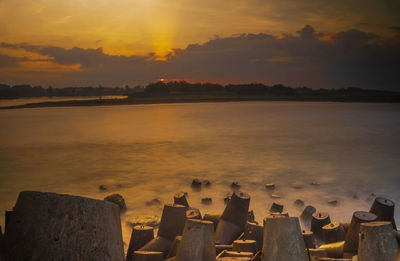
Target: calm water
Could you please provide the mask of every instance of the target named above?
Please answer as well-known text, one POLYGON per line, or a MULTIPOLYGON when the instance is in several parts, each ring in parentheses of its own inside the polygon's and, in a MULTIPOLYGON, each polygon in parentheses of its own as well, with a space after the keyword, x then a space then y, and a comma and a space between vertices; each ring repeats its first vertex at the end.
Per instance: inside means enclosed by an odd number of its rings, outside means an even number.
MULTIPOLYGON (((400 104, 388 104, 278 102, 235 102, 231 103, 206 103, 97 107, 41 108, 0 111, 0 212, 12 208, 20 190, 38 190, 81 195, 101 199, 111 193, 118 192, 124 196, 129 210, 122 218, 125 242, 129 242, 130 231, 124 222, 140 215, 161 215, 161 206, 145 207, 145 202, 157 197, 164 203, 170 203, 175 192, 188 191, 190 204, 204 211, 223 211, 223 198, 230 189, 231 181, 240 181, 242 189, 252 196, 251 207, 255 212, 257 220, 262 220, 273 201, 283 203, 290 214, 297 215, 300 210, 293 205, 293 201, 299 198, 323 211, 329 211, 333 220, 349 220, 354 210, 367 210, 372 202, 371 193, 387 196, 400 204, 400 104), (199 192, 192 191, 189 185, 193 178, 208 179, 214 184, 210 187, 199 192), (277 183, 275 193, 280 195, 281 199, 272 199, 263 184, 272 182, 277 183), (201 205, 200 199, 207 196, 213 197, 213 204, 208 206, 201 205), (326 201, 334 197, 340 201, 337 206, 329 206, 326 201), (106 192, 99 192, 101 183, 110 189, 106 192), (309 185, 312 181, 320 182, 320 186, 309 185)), ((396 213, 398 224, 400 213, 398 207, 396 213)))

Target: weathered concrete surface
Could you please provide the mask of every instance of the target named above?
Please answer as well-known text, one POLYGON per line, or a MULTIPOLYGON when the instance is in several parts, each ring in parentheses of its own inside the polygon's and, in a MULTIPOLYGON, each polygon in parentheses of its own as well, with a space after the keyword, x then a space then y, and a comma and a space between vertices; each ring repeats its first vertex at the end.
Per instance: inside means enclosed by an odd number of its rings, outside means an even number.
POLYGON ((340 223, 337 222, 333 222, 329 224, 322 227, 323 237, 323 239, 326 244, 331 243, 343 241, 345 240, 345 235, 346 237, 345 231, 343 227, 340 223))
POLYGON ((215 239, 213 222, 209 221, 205 221, 194 219, 188 219, 185 225, 180 246, 177 252, 177 261, 215 261, 216 259, 215 239))
POLYGON ((254 240, 257 242, 257 249, 260 250, 262 249, 263 243, 263 226, 259 225, 258 224, 249 222, 246 227, 246 229, 244 233, 244 237, 243 238, 247 240, 247 239, 254 240))
POLYGON ((353 216, 348 231, 345 238, 345 242, 343 252, 348 253, 356 254, 358 250, 358 244, 359 240, 358 236, 360 228, 360 224, 375 221, 378 217, 374 214, 369 212, 361 211, 357 211, 353 213, 353 216))
POLYGON ((135 226, 132 230, 129 246, 127 252, 126 259, 129 260, 133 259, 134 253, 134 252, 142 247, 154 238, 154 232, 152 227, 146 226, 135 226))
POLYGON ((243 231, 247 223, 250 198, 249 194, 243 192, 235 191, 232 196, 231 200, 228 203, 221 217, 224 220, 239 226, 243 231))
POLYGON ((115 204, 106 201, 74 196, 51 193, 45 193, 33 191, 25 191, 20 193, 7 229, 6 237, 7 255, 13 260, 39 260, 43 261, 50 260, 54 261, 71 260, 99 260, 124 261, 124 254, 119 207, 115 204))
POLYGON ((279 261, 283 260, 298 261, 306 261, 307 259, 306 249, 303 237, 300 228, 299 221, 297 217, 270 216, 265 219, 263 245, 263 254, 261 260, 264 261, 279 261))
POLYGON ((397 229, 396 224, 394 218, 394 214, 395 204, 392 200, 385 198, 381 197, 377 197, 374 201, 369 212, 374 213, 377 217, 377 221, 389 221, 392 223, 393 229, 397 229))
POLYGON ((396 238, 395 231, 391 222, 390 221, 386 222, 382 221, 380 222, 376 222, 362 223, 360 226, 359 240, 358 253, 358 261, 391 261, 395 259, 397 255, 398 251, 398 244, 396 238))
POLYGON ((175 238, 177 236, 182 234, 186 219, 186 207, 182 205, 172 204, 164 205, 163 211, 159 228, 158 232, 158 236, 167 238, 172 242, 175 238))

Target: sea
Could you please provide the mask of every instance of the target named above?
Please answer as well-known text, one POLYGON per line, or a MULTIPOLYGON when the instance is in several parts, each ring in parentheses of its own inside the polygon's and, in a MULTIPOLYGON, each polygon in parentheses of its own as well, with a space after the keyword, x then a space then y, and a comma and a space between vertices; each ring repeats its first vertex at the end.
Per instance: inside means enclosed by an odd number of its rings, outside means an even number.
POLYGON ((69 194, 101 199, 113 193, 119 193, 124 197, 128 210, 121 215, 124 243, 128 245, 131 232, 131 224, 142 217, 160 217, 164 204, 172 203, 174 194, 187 191, 189 204, 204 213, 211 212, 223 212, 225 195, 233 192, 232 182, 238 182, 241 191, 246 192, 251 196, 250 207, 254 212, 257 221, 262 222, 274 202, 284 205, 284 210, 292 216, 299 215, 304 207, 294 204, 295 200, 302 200, 305 205, 312 205, 319 211, 329 213, 332 221, 350 221, 354 211, 363 210, 368 211, 375 197, 382 196, 389 198, 397 204, 395 215, 398 225, 400 220, 400 104, 380 103, 367 103, 258 101, 260 102, 240 102, 159 104, 83 107, 64 107, 0 110, 0 223, 4 229, 4 211, 12 209, 20 191, 31 190, 69 194), (194 178, 210 181, 212 185, 196 190, 190 186, 194 178), (275 190, 269 190, 264 186, 268 183, 275 183, 275 190), (212 204, 202 204, 202 198, 212 198, 212 204))

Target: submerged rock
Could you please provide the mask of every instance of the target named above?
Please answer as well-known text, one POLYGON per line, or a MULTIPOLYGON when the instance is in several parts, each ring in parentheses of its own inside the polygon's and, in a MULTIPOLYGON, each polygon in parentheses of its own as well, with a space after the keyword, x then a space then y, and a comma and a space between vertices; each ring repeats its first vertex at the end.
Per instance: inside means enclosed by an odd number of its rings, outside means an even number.
POLYGON ((294 204, 297 206, 304 206, 304 201, 300 199, 298 199, 294 201, 294 204))
POLYGON ((158 206, 162 205, 162 201, 161 203, 160 199, 156 198, 152 199, 151 201, 147 201, 145 204, 147 205, 145 206, 158 206))
POLYGON ((207 205, 212 204, 212 198, 206 197, 207 198, 203 198, 201 199, 201 203, 207 205))
POLYGON ((283 210, 284 206, 280 204, 273 202, 273 204, 271 206, 269 211, 271 212, 269 213, 279 213, 283 212, 283 210))
POLYGON ((237 189, 241 187, 241 184, 240 186, 239 182, 236 181, 231 183, 231 187, 234 189, 237 189))
POLYGON ((202 183, 199 179, 195 178, 197 179, 193 179, 191 186, 196 188, 201 187, 202 183))
POLYGON ((119 194, 112 194, 112 195, 105 197, 104 200, 107 201, 114 203, 118 205, 122 211, 126 210, 126 206, 123 196, 119 194))
POLYGON ((99 188, 100 191, 106 191, 107 189, 107 187, 103 185, 100 185, 99 188))
POLYGON ((204 180, 203 183, 203 185, 207 187, 211 185, 211 182, 208 180, 204 180))
POLYGON ((275 189, 275 184, 273 183, 269 183, 265 184, 266 189, 270 189, 271 190, 275 189))

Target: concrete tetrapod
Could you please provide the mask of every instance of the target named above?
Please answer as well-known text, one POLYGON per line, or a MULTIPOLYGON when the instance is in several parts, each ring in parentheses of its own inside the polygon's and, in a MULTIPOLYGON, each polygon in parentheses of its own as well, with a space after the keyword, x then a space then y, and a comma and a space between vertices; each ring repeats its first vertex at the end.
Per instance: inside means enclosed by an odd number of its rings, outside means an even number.
POLYGON ((381 197, 377 197, 374 201, 369 212, 374 213, 377 217, 377 221, 389 221, 392 223, 393 229, 397 229, 394 218, 394 211, 395 205, 393 201, 386 198, 381 197))
POLYGON ((168 239, 172 242, 176 236, 181 235, 185 224, 186 218, 186 210, 185 206, 181 205, 173 204, 164 205, 163 211, 159 227, 158 233, 157 235, 168 239))
POLYGON ((203 221, 204 220, 212 221, 214 224, 214 230, 215 230, 222 215, 222 213, 218 212, 215 212, 211 213, 205 213, 203 217, 203 221))
POLYGON ((257 249, 260 250, 262 249, 263 243, 263 226, 259 225, 255 223, 249 222, 244 233, 244 237, 243 238, 247 240, 255 240, 257 244, 257 249))
POLYGON ((318 241, 322 240, 323 236, 322 227, 330 223, 331 223, 329 214, 325 212, 317 212, 312 215, 311 226, 311 231, 313 232, 314 236, 316 239, 318 241))
POLYGON ((8 254, 11 260, 107 260, 124 261, 124 254, 119 207, 115 204, 106 201, 53 193, 46 193, 34 191, 24 191, 19 194, 10 222, 7 227, 6 240, 8 254))
POLYGON ((176 256, 177 252, 178 248, 179 250, 181 239, 182 241, 182 236, 177 236, 174 240, 168 253, 167 258, 173 257, 176 256))
POLYGON ((317 248, 316 247, 316 241, 312 231, 303 231, 302 233, 306 248, 313 249, 317 248))
POLYGON ((309 205, 305 207, 300 217, 300 220, 303 228, 308 230, 311 228, 311 224, 312 216, 316 211, 315 207, 309 205))
POLYGON ((183 192, 181 192, 174 195, 174 204, 181 205, 185 206, 187 210, 188 208, 189 210, 189 206, 190 207, 186 197, 186 194, 183 192))
POLYGON ((140 251, 157 252, 162 252, 164 256, 165 257, 166 257, 170 249, 173 242, 172 241, 168 239, 163 237, 157 236, 157 237, 150 241, 138 250, 140 251))
POLYGON ((134 251, 133 256, 133 260, 136 261, 163 261, 163 253, 161 252, 157 252, 139 251, 134 251))
POLYGON ((154 238, 154 232, 152 227, 146 226, 136 225, 132 230, 132 232, 129 245, 127 252, 126 259, 129 260, 133 259, 133 255, 134 251, 138 250, 154 238))
POLYGON ((362 223, 360 226, 359 240, 358 253, 358 261, 391 261, 395 259, 397 255, 398 251, 398 244, 396 238, 395 232, 390 221, 388 222, 381 221, 377 222, 362 223))
POLYGON ((298 218, 295 217, 270 216, 265 219, 262 255, 261 261, 279 261, 283 260, 298 261, 305 261, 308 259, 305 245, 298 218))
POLYGON ((233 243, 232 251, 243 252, 247 252, 256 253, 258 249, 257 246, 257 244, 255 240, 245 240, 243 239, 239 240, 235 240, 233 243))
POLYGON ((176 259, 178 261, 215 261, 216 259, 215 238, 213 222, 209 221, 205 221, 194 219, 188 219, 185 225, 180 246, 177 252, 176 259))
POLYGON ((333 222, 329 224, 322 227, 323 237, 323 239, 326 244, 331 243, 342 241, 344 241, 345 237, 345 231, 342 225, 341 225, 337 222, 333 222))
POLYGON ((217 244, 231 244, 244 230, 247 223, 249 205, 250 201, 250 196, 246 193, 238 191, 235 191, 232 196, 227 205, 218 223, 216 230, 216 236, 215 234, 217 244))
POLYGON ((369 212, 361 211, 357 211, 353 213, 353 216, 351 221, 350 226, 346 235, 345 240, 343 251, 346 253, 356 254, 358 250, 358 240, 359 242, 358 236, 360 228, 360 224, 375 221, 378 217, 374 214, 369 212))

